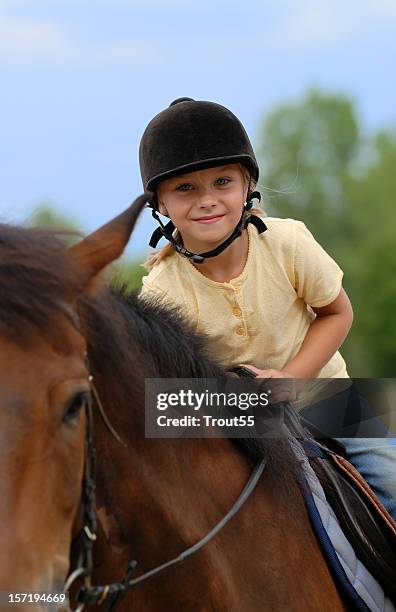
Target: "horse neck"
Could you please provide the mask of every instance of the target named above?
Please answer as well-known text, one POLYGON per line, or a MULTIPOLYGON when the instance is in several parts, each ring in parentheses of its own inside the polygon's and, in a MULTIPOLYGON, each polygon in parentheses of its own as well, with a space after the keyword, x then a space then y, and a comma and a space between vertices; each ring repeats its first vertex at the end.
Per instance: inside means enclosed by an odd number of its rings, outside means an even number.
MULTIPOLYGON (((233 504, 248 479, 251 469, 245 458, 226 439, 177 439, 173 440, 145 439, 130 428, 124 428, 122 434, 128 445, 127 450, 111 436, 99 422, 96 440, 98 456, 97 497, 98 517, 103 537, 100 543, 105 560, 112 554, 108 547, 115 548, 127 563, 132 557, 138 559, 141 570, 148 569, 164 561, 164 549, 168 558, 175 556, 200 539, 220 520, 233 504)), ((113 578, 119 580, 119 575, 113 578)))
MULTIPOLYGON (((202 537, 227 511, 240 493, 250 473, 248 462, 233 446, 230 441, 223 439, 193 440, 189 439, 161 440, 144 438, 144 378, 158 376, 157 365, 148 357, 147 348, 139 354, 139 335, 133 330, 138 316, 130 321, 125 313, 116 308, 115 316, 121 315, 126 324, 126 333, 130 330, 127 344, 116 342, 117 336, 111 334, 111 328, 101 324, 100 316, 96 323, 101 342, 91 347, 91 360, 96 388, 112 425, 126 444, 127 449, 108 431, 98 410, 95 411, 94 436, 97 453, 97 501, 99 524, 103 531, 104 541, 116 548, 127 560, 136 555, 150 566, 163 560, 164 541, 168 554, 176 554, 202 537), (121 362, 117 362, 120 349, 125 353, 121 362)), ((197 354, 195 376, 208 375, 211 365, 197 354)), ((123 320, 117 322, 116 333, 123 320)), ((175 372, 176 377, 184 374, 175 372)), ((154 333, 147 329, 147 335, 154 333)))
MULTIPOLYGON (((98 345, 92 344, 92 363, 98 393, 113 426, 127 445, 127 449, 110 434, 97 410, 95 417, 95 442, 98 454, 98 502, 107 516, 112 516, 107 521, 117 532, 117 525, 130 525, 135 532, 128 535, 125 546, 138 540, 147 541, 144 525, 149 525, 152 533, 154 524, 163 539, 164 530, 171 537, 175 547, 195 540, 193 536, 204 532, 202 517, 206 526, 213 517, 213 525, 230 506, 240 491, 249 474, 249 467, 245 458, 233 448, 231 442, 223 439, 195 440, 152 440, 145 438, 144 417, 145 377, 167 376, 159 371, 152 356, 153 346, 141 348, 140 334, 136 332, 140 322, 140 305, 132 305, 133 311, 129 311, 116 299, 108 307, 108 312, 113 308, 114 315, 103 320, 99 317, 96 322, 101 341, 98 345), (229 491, 223 487, 225 473, 229 483, 232 478, 230 473, 235 475, 235 489, 229 491), (119 331, 125 323, 125 334, 120 338, 119 331), (119 360, 119 352, 123 350, 123 359, 119 360), (152 515, 153 521, 147 520, 147 515, 152 515), (191 517, 189 526, 185 516, 191 517), (145 518, 139 526, 139 517, 145 518), (113 348, 106 352, 105 346, 113 348), (114 324, 114 334, 110 326, 114 324)), ((198 349, 194 354, 195 376, 207 376, 213 371, 213 375, 219 374, 219 370, 204 359, 198 349)), ((162 313, 160 319, 164 337, 160 339, 166 345, 167 333, 173 339, 179 327, 165 324, 162 313)), ((149 326, 144 332, 151 343, 156 334, 149 326)), ((190 337, 181 329, 180 342, 186 343, 190 337)), ((175 376, 186 376, 185 372, 174 372, 175 376)), ((183 366, 188 373, 191 364, 183 366)), ((193 337, 190 343, 195 346, 193 337)))

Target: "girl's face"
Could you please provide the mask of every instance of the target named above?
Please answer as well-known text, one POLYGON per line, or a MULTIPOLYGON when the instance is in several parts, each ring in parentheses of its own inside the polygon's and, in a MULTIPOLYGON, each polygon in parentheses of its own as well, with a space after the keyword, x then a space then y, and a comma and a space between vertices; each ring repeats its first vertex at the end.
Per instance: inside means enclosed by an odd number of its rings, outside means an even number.
POLYGON ((234 230, 240 219, 247 192, 247 183, 246 178, 239 164, 230 164, 225 166, 205 169, 178 176, 161 182, 158 188, 157 193, 160 213, 169 216, 176 228, 180 231, 185 247, 194 252, 202 252, 212 249, 226 239, 234 230))

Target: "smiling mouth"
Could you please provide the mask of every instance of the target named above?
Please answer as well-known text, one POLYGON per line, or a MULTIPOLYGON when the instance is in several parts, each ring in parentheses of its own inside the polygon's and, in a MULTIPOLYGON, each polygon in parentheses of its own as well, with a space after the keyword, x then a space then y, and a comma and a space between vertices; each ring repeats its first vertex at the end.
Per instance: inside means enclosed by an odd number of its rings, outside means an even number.
POLYGON ((196 219, 193 220, 200 223, 208 224, 213 223, 214 223, 224 217, 224 215, 217 215, 215 216, 207 217, 203 217, 196 219))

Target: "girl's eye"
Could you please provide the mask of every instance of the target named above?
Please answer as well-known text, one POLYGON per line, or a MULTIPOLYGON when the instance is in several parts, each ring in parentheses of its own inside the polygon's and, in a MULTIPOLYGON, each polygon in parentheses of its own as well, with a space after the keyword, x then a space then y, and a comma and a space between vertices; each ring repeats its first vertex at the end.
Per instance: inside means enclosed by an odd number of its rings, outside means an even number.
MULTIPOLYGON (((189 191, 193 189, 193 185, 189 183, 184 183, 186 184, 181 184, 176 187, 177 192, 178 191, 189 191)), ((224 186, 230 183, 231 179, 223 177, 216 179, 216 184, 221 185, 219 186, 224 186)))

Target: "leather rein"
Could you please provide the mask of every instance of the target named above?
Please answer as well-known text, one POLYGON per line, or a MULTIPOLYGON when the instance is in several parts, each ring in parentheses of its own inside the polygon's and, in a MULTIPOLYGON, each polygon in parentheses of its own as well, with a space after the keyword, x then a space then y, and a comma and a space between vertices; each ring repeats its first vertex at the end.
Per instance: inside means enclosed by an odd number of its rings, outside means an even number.
MULTIPOLYGON (((92 586, 93 560, 93 546, 97 538, 96 495, 96 450, 94 445, 93 428, 93 397, 107 427, 118 442, 126 446, 111 424, 105 412, 99 396, 93 382, 93 377, 89 375, 91 392, 85 405, 86 424, 84 476, 82 492, 83 516, 84 525, 81 532, 82 544, 76 567, 69 575, 63 588, 66 594, 76 579, 83 579, 83 585, 77 593, 78 606, 74 612, 81 612, 88 605, 99 605, 106 601, 110 602, 106 612, 113 612, 124 596, 135 586, 192 556, 204 547, 231 519, 243 506, 255 488, 264 470, 266 463, 266 458, 261 459, 255 466, 245 486, 231 508, 215 526, 201 539, 175 557, 134 578, 130 578, 137 565, 137 561, 133 560, 129 563, 121 581, 100 586, 92 586)), ((245 371, 238 374, 246 375, 245 371)))

